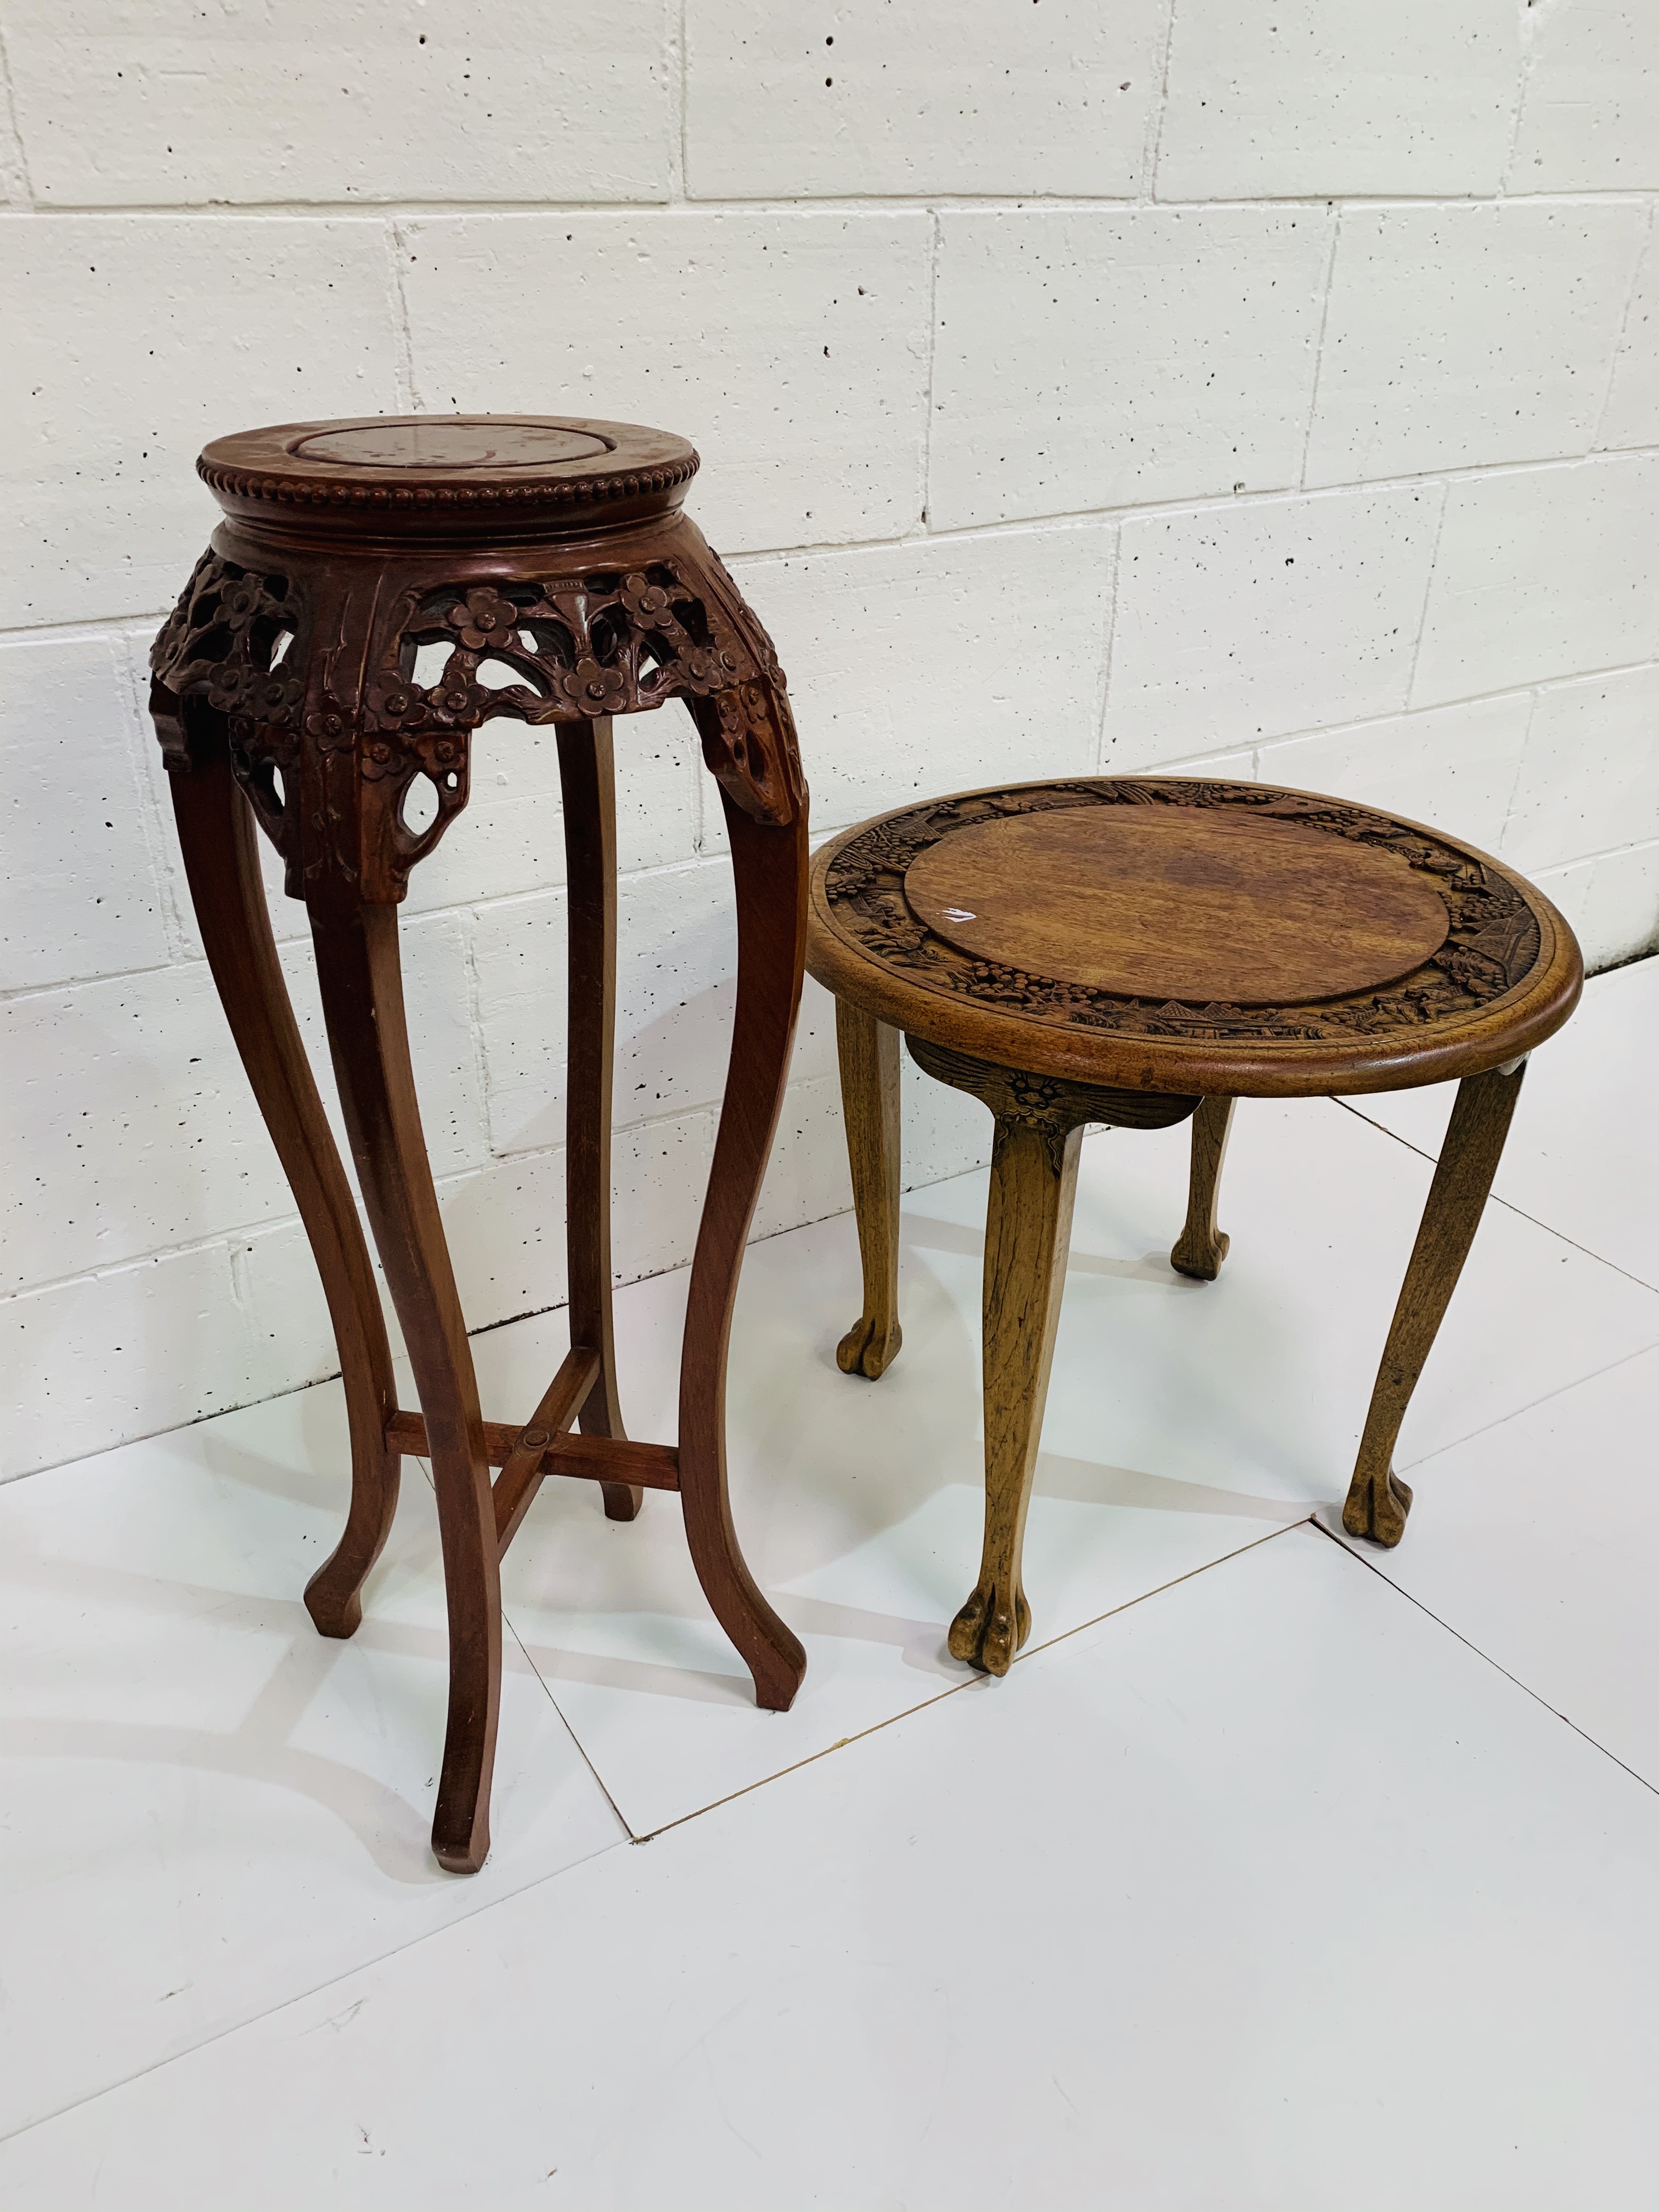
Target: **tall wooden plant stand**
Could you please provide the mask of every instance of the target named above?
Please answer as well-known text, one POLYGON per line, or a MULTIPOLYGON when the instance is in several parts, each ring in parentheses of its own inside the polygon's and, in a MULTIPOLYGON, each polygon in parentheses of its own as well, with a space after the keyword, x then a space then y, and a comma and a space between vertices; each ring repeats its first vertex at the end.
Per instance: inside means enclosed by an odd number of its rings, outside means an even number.
POLYGON ((429 1458, 438 1500, 450 1631, 450 1701, 432 1847, 445 1868, 473 1872, 485 1858, 501 1676, 500 1559, 548 1474, 596 1480, 611 1518, 631 1520, 647 1486, 680 1492, 690 1549, 709 1605, 750 1669, 761 1706, 787 1709, 803 1678, 805 1655, 746 1569, 729 1511, 723 1442, 726 1344, 743 1251, 783 1091, 801 988, 807 879, 806 797, 784 680, 768 636, 681 505, 698 457, 680 438, 632 425, 538 418, 451 416, 288 424, 215 441, 198 465, 226 515, 152 652, 152 711, 165 753, 190 889, 210 963, 250 1081, 293 1189, 325 1288, 343 1373, 352 1448, 351 1504, 340 1543, 305 1591, 318 1630, 343 1638, 359 1625, 362 1583, 388 1536, 404 1452, 429 1458), (422 1132, 407 1042, 396 914, 410 875, 467 802, 471 733, 490 715, 556 725, 569 884, 567 1156, 571 1351, 523 1424, 485 1421, 422 1132), (684 700, 720 791, 733 860, 739 950, 735 1031, 708 1194, 695 1252, 683 1349, 678 1446, 629 1441, 619 1409, 611 1292, 610 1170, 616 913, 611 717, 684 700), (413 1365, 421 1411, 398 1407, 386 1329, 360 1222, 303 1049, 279 967, 258 864, 255 823, 283 854, 288 894, 307 906, 331 1052, 365 1206, 413 1365), (415 681, 421 647, 447 647, 435 683, 415 681))

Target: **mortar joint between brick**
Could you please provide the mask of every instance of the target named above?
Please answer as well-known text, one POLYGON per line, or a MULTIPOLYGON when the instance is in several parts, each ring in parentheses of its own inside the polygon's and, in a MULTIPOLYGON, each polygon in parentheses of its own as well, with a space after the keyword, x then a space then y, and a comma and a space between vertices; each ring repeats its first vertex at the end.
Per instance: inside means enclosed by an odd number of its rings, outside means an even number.
POLYGON ((1632 261, 1624 306, 1608 363, 1607 377, 1589 449, 1593 453, 1607 450, 1601 446, 1601 436, 1620 361, 1630 329, 1640 280, 1655 239, 1654 203, 1647 203, 1647 218, 1632 261))
POLYGON ((1617 860, 1659 851, 1659 836, 1652 838, 1571 855, 1560 860, 1553 860, 1537 870, 1537 878, 1541 884, 1553 875, 1561 874, 1571 869, 1597 865, 1607 860, 1617 860))
POLYGON ((37 204, 29 172, 27 153, 18 119, 3 25, 0 25, 0 168, 15 179, 27 211, 34 211, 37 204))
POLYGON ((1542 8, 1534 19, 1532 0, 1517 0, 1518 49, 1514 82, 1514 109, 1508 150, 1500 175, 1498 198, 1507 198, 1511 191, 1522 128, 1536 52, 1536 33, 1542 21, 1542 8))
POLYGON ((381 199, 166 202, 33 202, 30 207, 0 212, 0 222, 34 215, 44 221, 118 220, 214 223, 298 222, 410 224, 480 219, 570 221, 589 216, 625 217, 635 222, 658 215, 750 216, 809 221, 820 217, 967 213, 1192 213, 1315 209, 1337 204, 1352 208, 1588 205, 1645 200, 1650 195, 1641 187, 1608 186, 1530 192, 1294 192, 1154 199, 1135 193, 951 193, 919 190, 913 193, 854 193, 793 198, 714 198, 489 201, 381 199))
POLYGON ((930 225, 927 341, 921 475, 921 526, 923 534, 931 534, 932 488, 932 453, 938 335, 938 284, 942 242, 942 229, 938 209, 930 206, 927 211, 930 225))
POLYGON ((1118 581, 1121 539, 1121 528, 1114 527, 1110 533, 1100 670, 1096 697, 1095 773, 1106 774, 1106 718, 1109 696, 1113 647, 1115 640, 1118 581))
POLYGON ((404 272, 409 252, 401 223, 394 216, 385 226, 388 260, 389 305, 393 327, 398 404, 401 411, 421 411, 416 387, 411 320, 404 272))
POLYGON ((1324 264, 1318 331, 1316 336, 1308 410, 1297 478, 1298 489, 1305 493, 1312 434, 1316 423, 1336 259, 1341 226, 1342 210, 1340 204, 1332 204, 1330 233, 1324 264))
POLYGON ((459 923, 462 938, 468 1000, 468 1029, 477 1092, 480 1130, 485 1161, 490 1155, 491 1097, 488 1057, 485 1050, 483 1017, 483 994, 476 950, 477 912, 470 907, 460 910, 459 923))
POLYGON ((688 143, 687 86, 687 0, 664 0, 664 46, 671 113, 671 127, 668 136, 669 172, 669 205, 684 205, 687 202, 688 143))
POLYGON ((1528 687, 1527 717, 1516 760, 1514 775, 1506 799, 1496 849, 1502 854, 1508 845, 1510 828, 1515 817, 1516 801, 1525 769, 1534 723, 1536 718, 1541 687, 1528 687))
POLYGON ((1167 108, 1176 0, 1168 0, 1160 62, 1158 93, 1144 140, 1138 202, 1146 206, 1157 202, 1157 175, 1161 156, 1162 135, 1167 108))
POLYGON ((1413 707, 1423 638, 1426 629, 1426 620, 1437 567, 1440 547, 1450 501, 1450 486, 1443 482, 1440 486, 1440 507, 1436 520, 1432 545, 1426 569, 1424 589, 1402 707, 1408 710, 1413 707))

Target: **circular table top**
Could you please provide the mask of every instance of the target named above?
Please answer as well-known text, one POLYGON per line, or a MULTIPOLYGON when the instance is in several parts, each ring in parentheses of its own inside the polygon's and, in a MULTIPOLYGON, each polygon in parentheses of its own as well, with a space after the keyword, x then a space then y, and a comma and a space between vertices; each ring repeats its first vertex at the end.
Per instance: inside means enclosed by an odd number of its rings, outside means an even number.
POLYGON ((416 532, 435 526, 489 527, 504 520, 592 524, 594 509, 632 516, 678 507, 699 464, 695 449, 683 438, 643 426, 578 418, 477 415, 378 416, 268 426, 216 439, 203 450, 197 469, 228 512, 256 520, 300 508, 310 520, 353 525, 374 516, 416 532))
POLYGON ((1261 785, 1151 777, 1077 781, 959 794, 860 823, 821 851, 814 866, 807 963, 818 980, 913 1035, 1009 1066, 1119 1088, 1268 1096, 1389 1089, 1478 1072, 1526 1053, 1568 1018, 1583 982, 1577 947, 1565 922, 1522 878, 1443 832, 1345 801, 1261 785))

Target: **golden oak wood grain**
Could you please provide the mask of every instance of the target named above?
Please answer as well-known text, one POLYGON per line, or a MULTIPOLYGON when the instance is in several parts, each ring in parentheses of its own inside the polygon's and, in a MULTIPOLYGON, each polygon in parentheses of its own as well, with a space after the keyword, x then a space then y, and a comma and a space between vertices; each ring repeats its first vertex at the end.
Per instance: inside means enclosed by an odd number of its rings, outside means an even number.
MULTIPOLYGON (((1423 839, 1465 861, 1528 910, 1537 927, 1537 952, 1528 974, 1498 997, 1446 1016, 1357 1026, 1340 1036, 1254 1036, 1246 1009, 1187 1023, 1188 1034, 1142 1034, 1080 1022, 1026 1003, 994 975, 981 981, 932 954, 931 933, 897 894, 882 902, 885 939, 853 933, 828 885, 842 856, 872 839, 887 839, 919 811, 915 805, 850 828, 817 850, 812 866, 807 968, 820 983, 906 1033, 1003 1066, 1109 1086, 1206 1095, 1286 1097, 1382 1091, 1460 1078, 1536 1048, 1568 1019, 1583 989, 1582 960, 1570 927, 1536 888, 1475 847, 1404 817, 1371 814, 1382 830, 1423 839)), ((955 811, 1028 805, 1035 799, 1136 787, 1206 793, 1212 787, 1189 778, 1087 779, 1064 786, 1030 785, 954 793, 921 810, 947 818, 955 811)), ((1277 787, 1249 786, 1252 804, 1363 815, 1369 811, 1324 796, 1277 787)))
POLYGON ((1214 1279, 1229 1249, 1231 1239, 1217 1227, 1219 1182, 1236 1103, 1232 1098, 1212 1097, 1201 1100, 1194 1115, 1191 1145, 1188 1209, 1183 1229, 1170 1255, 1170 1266, 1179 1272, 1200 1280, 1214 1279))
POLYGON ((1461 1083, 1379 1368, 1342 1516, 1347 1531, 1390 1548, 1401 1540, 1413 1493, 1392 1472, 1392 1454, 1403 1419, 1480 1224, 1524 1077, 1525 1062, 1510 1070, 1494 1069, 1461 1083))
POLYGON ((1448 910, 1434 888, 1395 855, 1292 824, 1188 808, 1080 808, 1002 818, 959 831, 926 849, 906 872, 905 896, 913 911, 944 939, 996 964, 1145 1000, 1271 1006, 1328 998, 1394 981, 1428 959, 1447 937, 1448 910))
POLYGON ((901 1347, 902 1338, 897 1310, 901 1162, 899 1035, 846 999, 836 1002, 836 1030, 842 1105, 863 1273, 863 1307, 859 1319, 837 1346, 837 1363, 842 1371, 878 1380, 901 1347))
POLYGON ((982 1314, 986 1504, 981 1563, 976 1586, 951 1622, 948 1640, 952 1655, 994 1674, 1005 1674, 1030 1632, 1030 1613, 1020 1577, 1024 1536, 1061 1301, 1082 1131, 1075 1126, 1060 1140, 1057 1170, 1054 1147, 1042 1130, 1014 1115, 1002 1115, 996 1121, 985 1243, 982 1314))
POLYGON ((1344 1516, 1351 1533, 1397 1542, 1411 1495, 1389 1468, 1395 1436, 1480 1219, 1520 1081, 1515 1062, 1568 1019, 1583 986, 1579 951, 1562 917, 1524 878, 1443 832, 1320 794, 1195 779, 1130 776, 994 788, 913 803, 833 839, 812 864, 807 968, 836 994, 866 1278, 866 1314, 842 1345, 841 1364, 858 1371, 873 1316, 891 1310, 888 1175, 899 1134, 876 1109, 871 1039, 897 1030, 925 1072, 984 1101, 997 1119, 985 1284, 987 1522, 980 1581, 951 1630, 953 1652, 994 1672, 1004 1671, 1030 1630, 1019 1554, 1052 1342, 1079 1131, 1085 1122, 1152 1129, 1194 1115, 1188 1212, 1170 1265, 1200 1279, 1213 1279, 1230 1246, 1217 1221, 1220 1176, 1237 1096, 1316 1097, 1463 1079, 1373 1395, 1344 1516), (1295 1004, 1253 1002, 1263 976, 1305 994, 1295 1004), (1353 989, 1367 963, 1379 981, 1353 989), (1187 994, 1158 1000, 1147 984, 1187 994))

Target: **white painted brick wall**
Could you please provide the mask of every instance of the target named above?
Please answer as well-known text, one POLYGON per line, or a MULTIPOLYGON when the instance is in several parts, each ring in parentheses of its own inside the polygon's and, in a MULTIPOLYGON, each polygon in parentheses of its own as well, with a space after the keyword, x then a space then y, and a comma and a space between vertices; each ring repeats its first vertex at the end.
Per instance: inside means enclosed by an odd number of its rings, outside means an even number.
MULTIPOLYGON (((316 1274, 212 995, 173 848, 165 776, 142 711, 143 653, 214 520, 191 465, 207 435, 262 420, 425 407, 611 413, 686 432, 705 456, 692 504, 775 634, 794 689, 820 836, 916 794, 1000 779, 1187 764, 1340 793, 1445 823, 1537 876, 1603 964, 1654 947, 1659 921, 1659 11, 1646 0, 1279 0, 1267 11, 1213 0, 800 5, 798 0, 621 0, 568 40, 527 0, 469 14, 370 0, 1 0, 0 736, 5 765, 0 956, 5 1034, 5 1474, 17 1473, 326 1375, 334 1359, 316 1274)), ((443 1212, 471 1319, 482 1326, 562 1302, 563 842, 551 738, 497 723, 479 738, 469 813, 416 876, 404 919, 415 1052, 443 1212)), ((723 823, 682 711, 618 724, 622 913, 615 1254, 625 1278, 689 1256, 730 1032, 733 938, 723 823)), ((759 1234, 846 1206, 830 1001, 811 986, 759 1234)), ((907 1180, 927 1181, 984 1157, 983 1111, 906 1067, 907 1180)), ((305 922, 267 872, 307 1042, 328 1081, 305 922)))

